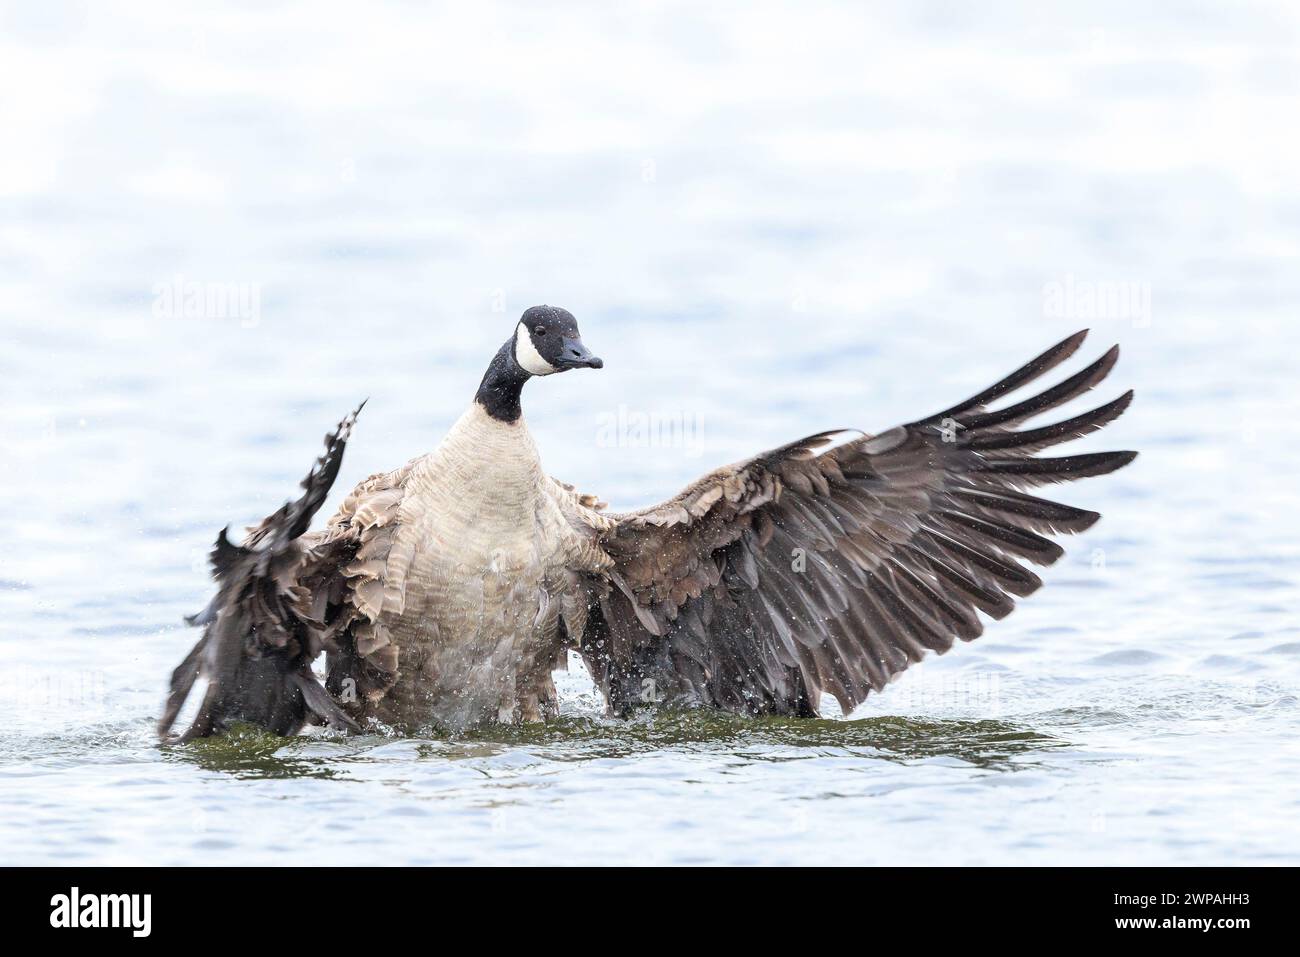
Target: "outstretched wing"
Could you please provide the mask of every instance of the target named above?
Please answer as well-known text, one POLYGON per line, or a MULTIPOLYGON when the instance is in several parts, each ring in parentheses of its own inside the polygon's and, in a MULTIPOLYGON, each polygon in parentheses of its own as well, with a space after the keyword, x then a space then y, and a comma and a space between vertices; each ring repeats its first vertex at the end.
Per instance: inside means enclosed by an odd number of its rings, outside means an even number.
POLYGON ((206 676, 209 684, 195 719, 179 741, 209 735, 235 721, 248 721, 281 734, 294 733, 312 716, 337 728, 356 726, 331 699, 310 669, 325 644, 324 623, 312 617, 310 590, 301 583, 304 573, 324 559, 316 543, 303 536, 338 475, 345 447, 361 406, 325 437, 325 451, 301 484, 303 496, 283 506, 250 531, 241 546, 230 542, 225 528, 220 532, 210 557, 218 592, 206 609, 186 621, 205 627, 203 636, 172 674, 170 692, 158 727, 160 736, 167 736, 199 675, 206 676))
POLYGON ((664 505, 611 517, 616 524, 603 543, 615 563, 608 589, 592 582, 602 615, 580 649, 616 713, 648 701, 714 706, 752 714, 812 714, 823 691, 833 694, 846 712, 931 650, 943 653, 958 639, 973 640, 984 628, 978 612, 1000 619, 1013 610, 1013 598, 1032 594, 1042 582, 1024 563, 1051 565, 1064 551, 1044 535, 1082 531, 1100 515, 1027 493, 1038 486, 1112 472, 1133 460, 1134 451, 1040 457, 1035 453, 1102 428, 1126 410, 1133 392, 1081 415, 1042 428, 1017 429, 1022 423, 1088 391, 1104 379, 1118 359, 1118 346, 1060 384, 993 412, 986 406, 1032 382, 1071 356, 1084 340, 1086 329, 1056 345, 994 386, 936 415, 826 449, 841 432, 815 435, 705 476, 664 505))

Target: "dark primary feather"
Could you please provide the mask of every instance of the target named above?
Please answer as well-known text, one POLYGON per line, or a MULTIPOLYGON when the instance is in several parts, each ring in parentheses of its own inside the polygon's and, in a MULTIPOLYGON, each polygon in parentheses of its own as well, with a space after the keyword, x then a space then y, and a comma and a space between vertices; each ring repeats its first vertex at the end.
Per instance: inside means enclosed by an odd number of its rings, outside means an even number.
POLYGON ((184 741, 211 734, 237 721, 247 721, 281 734, 293 734, 312 718, 335 727, 356 728, 325 691, 310 668, 324 646, 320 623, 311 619, 298 578, 307 553, 300 539, 326 498, 339 470, 346 443, 363 403, 325 437, 325 451, 301 484, 303 496, 287 503, 252 529, 242 545, 231 543, 225 529, 220 532, 210 557, 218 593, 202 612, 186 620, 205 629, 202 637, 172 675, 170 691, 157 731, 166 737, 199 676, 207 678, 208 686, 194 722, 176 740, 184 741))
POLYGON ((1128 408, 1132 393, 1063 421, 1018 432, 1015 427, 1088 391, 1104 379, 1118 359, 1118 347, 1062 382, 992 412, 987 405, 1019 391, 1075 354, 1087 331, 1067 338, 989 388, 935 415, 822 451, 838 433, 819 433, 706 476, 660 506, 620 515, 602 543, 616 563, 608 589, 593 580, 592 601, 599 609, 580 650, 616 713, 646 703, 704 705, 753 714, 812 714, 822 692, 830 692, 847 711, 930 651, 945 652, 956 639, 973 640, 984 628, 979 613, 1002 619, 1042 582, 1024 563, 1046 565, 1058 560, 1063 550, 1045 535, 1078 532, 1095 523, 1098 514, 1029 494, 1034 487, 1112 472, 1133 460, 1133 451, 1038 457, 1037 452, 1103 428, 1128 408))

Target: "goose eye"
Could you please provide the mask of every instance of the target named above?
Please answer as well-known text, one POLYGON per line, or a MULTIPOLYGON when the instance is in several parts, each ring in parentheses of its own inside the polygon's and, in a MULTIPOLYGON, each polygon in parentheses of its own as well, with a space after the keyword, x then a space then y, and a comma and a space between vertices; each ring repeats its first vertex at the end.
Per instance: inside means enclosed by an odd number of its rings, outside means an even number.
POLYGON ((540 336, 545 335, 546 331, 545 326, 539 325, 534 328, 535 334, 540 336))

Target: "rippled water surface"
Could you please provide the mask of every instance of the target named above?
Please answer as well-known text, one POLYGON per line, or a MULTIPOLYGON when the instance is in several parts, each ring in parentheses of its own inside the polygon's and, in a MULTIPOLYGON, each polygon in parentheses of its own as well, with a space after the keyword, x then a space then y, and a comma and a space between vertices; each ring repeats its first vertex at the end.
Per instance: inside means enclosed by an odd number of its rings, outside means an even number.
POLYGON ((1129 4, 1091 4, 1076 14, 1024 5, 883 4, 699 11, 482 4, 452 14, 399 3, 335 9, 295 4, 116 13, 74 3, 5 7, 0 35, 0 321, 0 502, 0 862, 55 863, 1295 863, 1300 856, 1300 557, 1295 438, 1300 337, 1300 156, 1290 123, 1300 82, 1296 16, 1283 5, 1157 13, 1129 4), (1078 448, 1140 448, 1135 466, 1061 491, 1061 498, 1106 514, 1044 577, 1048 586, 976 642, 914 669, 851 716, 806 722, 669 714, 612 722, 577 660, 562 678, 563 718, 545 727, 486 730, 458 740, 244 734, 162 750, 151 733, 168 673, 197 636, 178 623, 209 595, 202 558, 218 527, 253 522, 288 497, 339 415, 370 395, 329 508, 358 480, 430 448, 467 403, 488 360, 523 307, 544 300, 572 308, 607 368, 530 384, 524 405, 550 471, 623 507, 656 501, 713 466, 825 427, 880 429, 944 408, 1080 326, 1092 325, 1089 357, 1118 341, 1125 355, 1099 397, 1139 390, 1128 416, 1078 448), (175 282, 233 283, 257 299, 251 312, 185 319, 159 303, 175 282), (1107 311, 1061 294, 1093 283, 1135 284, 1135 300, 1107 311), (653 413, 675 424, 650 443, 620 425, 653 413))

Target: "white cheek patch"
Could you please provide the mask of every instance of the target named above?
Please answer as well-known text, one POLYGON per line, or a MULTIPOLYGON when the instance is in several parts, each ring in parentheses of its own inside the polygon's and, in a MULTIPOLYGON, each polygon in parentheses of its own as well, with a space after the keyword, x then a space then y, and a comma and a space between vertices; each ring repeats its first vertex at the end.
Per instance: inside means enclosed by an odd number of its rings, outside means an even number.
POLYGON ((526 371, 535 376, 541 376, 554 373, 558 370, 544 359, 533 344, 527 328, 521 323, 517 328, 514 353, 517 363, 526 371))

